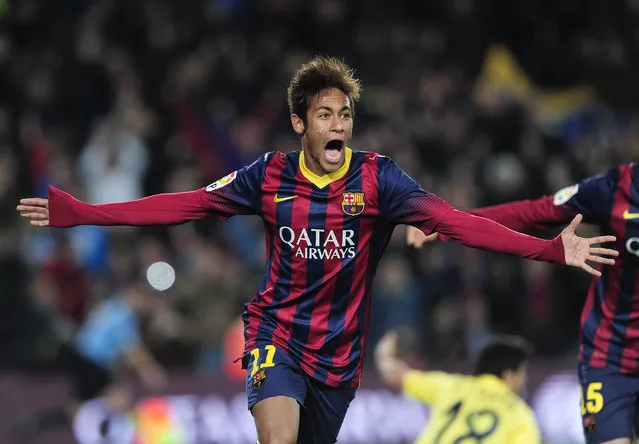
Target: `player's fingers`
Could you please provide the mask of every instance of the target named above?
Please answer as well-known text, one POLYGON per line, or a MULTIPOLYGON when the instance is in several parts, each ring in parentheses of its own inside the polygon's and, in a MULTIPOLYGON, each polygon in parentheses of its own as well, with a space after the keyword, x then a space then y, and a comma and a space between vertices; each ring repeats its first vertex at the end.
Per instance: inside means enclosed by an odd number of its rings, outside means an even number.
POLYGON ((597 277, 601 276, 601 272, 600 272, 597 270, 588 265, 588 264, 585 263, 581 265, 581 268, 590 274, 597 277))
POLYGON ((41 227, 45 227, 49 226, 49 220, 41 220, 43 221, 37 220, 33 220, 29 222, 31 225, 41 227))
POLYGON ((44 213, 34 212, 23 212, 25 213, 20 213, 20 216, 25 218, 42 220, 50 218, 49 217, 49 215, 44 213))
POLYGON ((20 204, 29 206, 33 206, 48 207, 48 199, 40 198, 25 198, 20 200, 20 204))
POLYGON ((581 214, 577 214, 573 219, 569 225, 570 226, 566 227, 564 231, 570 233, 574 233, 576 229, 580 223, 582 219, 582 215, 581 214))
POLYGON ((425 241, 425 237, 421 230, 416 229, 413 227, 408 227, 407 232, 407 241, 408 245, 418 249, 422 248, 425 241))
POLYGON ((424 244, 424 242, 422 241, 415 240, 411 242, 409 242, 409 245, 415 249, 422 249, 424 244))
POLYGON ((22 212, 46 212, 49 210, 48 209, 44 207, 23 205, 20 205, 16 207, 17 211, 22 212))
POLYGON ((418 239, 416 239, 414 235, 409 233, 407 236, 407 244, 412 247, 417 249, 421 248, 422 245, 419 243, 418 239))
POLYGON ((599 244, 603 243, 614 242, 616 241, 616 237, 611 235, 607 235, 603 236, 599 236, 591 238, 588 239, 588 240, 590 244, 599 244))
POLYGON ((591 247, 589 251, 591 254, 595 254, 607 256, 613 256, 615 257, 619 256, 619 252, 616 250, 606 248, 596 247, 591 247))
POLYGON ((613 265, 615 262, 615 260, 611 258, 602 257, 594 255, 590 255, 587 259, 588 261, 609 265, 613 265))

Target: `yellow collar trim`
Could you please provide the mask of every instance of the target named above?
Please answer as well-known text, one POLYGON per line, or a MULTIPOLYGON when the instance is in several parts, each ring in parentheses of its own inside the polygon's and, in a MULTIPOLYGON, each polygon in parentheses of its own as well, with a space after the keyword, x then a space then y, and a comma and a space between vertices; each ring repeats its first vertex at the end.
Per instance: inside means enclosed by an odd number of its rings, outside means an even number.
POLYGON ((345 162, 337 171, 320 176, 315 174, 306 167, 304 159, 304 151, 300 151, 300 157, 299 161, 300 169, 304 177, 320 189, 325 187, 331 183, 344 177, 348 170, 349 169, 352 156, 352 150, 345 146, 345 162))

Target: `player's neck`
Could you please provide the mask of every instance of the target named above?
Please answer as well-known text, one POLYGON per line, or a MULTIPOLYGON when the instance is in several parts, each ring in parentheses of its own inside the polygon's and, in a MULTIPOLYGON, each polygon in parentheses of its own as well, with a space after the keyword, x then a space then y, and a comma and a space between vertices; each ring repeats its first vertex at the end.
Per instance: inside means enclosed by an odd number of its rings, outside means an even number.
POLYGON ((310 164, 314 163, 312 158, 306 154, 304 150, 300 153, 300 160, 299 158, 301 172, 305 178, 320 188, 322 188, 331 183, 344 177, 349 168, 352 155, 352 150, 346 146, 345 157, 344 161, 338 170, 331 172, 326 171, 316 162, 315 168, 311 168, 310 164))

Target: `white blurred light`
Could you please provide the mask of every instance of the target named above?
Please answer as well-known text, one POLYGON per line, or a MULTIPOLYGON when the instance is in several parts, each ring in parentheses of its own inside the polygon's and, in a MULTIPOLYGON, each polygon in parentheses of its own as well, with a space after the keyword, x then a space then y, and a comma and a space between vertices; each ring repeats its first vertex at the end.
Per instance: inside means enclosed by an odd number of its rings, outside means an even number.
POLYGON ((146 274, 148 283, 155 289, 159 291, 164 291, 170 288, 175 281, 175 277, 176 277, 174 268, 169 264, 165 262, 155 262, 148 267, 146 274))

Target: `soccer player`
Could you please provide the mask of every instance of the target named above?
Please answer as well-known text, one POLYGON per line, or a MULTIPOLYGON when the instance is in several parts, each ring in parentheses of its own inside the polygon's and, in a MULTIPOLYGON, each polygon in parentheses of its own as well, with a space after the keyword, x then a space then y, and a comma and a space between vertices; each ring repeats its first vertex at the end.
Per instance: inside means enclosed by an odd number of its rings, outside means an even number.
POLYGON ((531 354, 530 347, 522 338, 506 336, 496 337, 481 350, 475 365, 474 377, 435 371, 420 371, 411 369, 397 354, 398 333, 389 332, 381 339, 376 348, 375 359, 378 370, 386 384, 395 389, 401 389, 405 394, 431 406, 430 422, 417 440, 415 444, 452 444, 461 442, 491 444, 537 444, 541 442, 538 428, 533 412, 519 396, 525 386, 527 378, 527 362, 531 354))
POLYGON ((301 140, 301 150, 292 153, 270 152, 248 165, 205 187, 189 192, 155 195, 135 201, 96 205, 85 203, 51 186, 48 199, 37 198, 23 199, 16 209, 35 226, 67 227, 84 224, 105 225, 170 225, 213 216, 224 219, 237 215, 257 215, 263 220, 267 247, 266 271, 256 295, 246 304, 244 313, 246 385, 248 406, 254 417, 260 443, 334 443, 361 376, 372 288, 376 268, 396 224, 413 224, 429 234, 437 230, 468 246, 517 255, 521 257, 574 266, 598 274, 586 261, 613 264, 616 252, 596 245, 614 239, 610 236, 583 239, 573 233, 581 218, 577 216, 566 230, 553 240, 543 240, 512 231, 494 222, 458 211, 431 193, 426 192, 388 157, 349 148, 356 102, 360 95, 360 85, 344 62, 332 58, 318 57, 299 67, 287 89, 292 128, 301 140))
MULTIPOLYGON (((578 370, 581 394, 581 412, 585 436, 587 443, 629 444, 639 427, 637 404, 639 397, 639 290, 638 284, 639 248, 639 165, 626 164, 611 169, 603 174, 587 178, 579 183, 535 200, 526 200, 472 210, 472 214, 489 218, 516 230, 543 229, 567 223, 578 213, 583 214, 586 221, 598 225, 600 229, 614 234, 618 239, 615 247, 624 252, 614 264, 601 266, 602 278, 592 280, 582 313, 578 370)), ((409 227, 408 243, 418 248, 426 242, 439 238, 446 241, 447 235, 435 233, 427 237, 409 227)))

